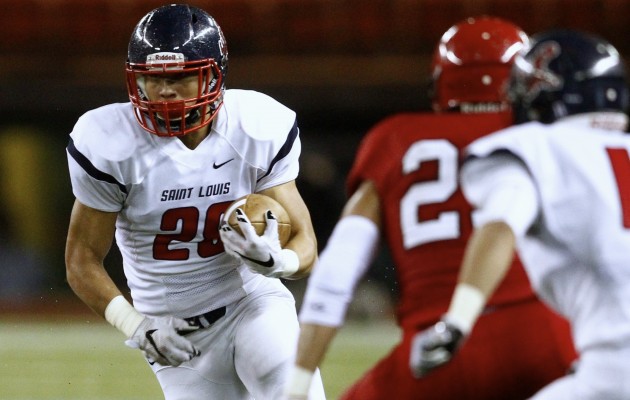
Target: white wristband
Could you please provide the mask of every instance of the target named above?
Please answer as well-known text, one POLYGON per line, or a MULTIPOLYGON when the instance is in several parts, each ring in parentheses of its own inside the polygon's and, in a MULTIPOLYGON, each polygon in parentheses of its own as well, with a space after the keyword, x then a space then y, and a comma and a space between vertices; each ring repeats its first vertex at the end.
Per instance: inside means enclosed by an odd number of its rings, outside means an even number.
POLYGON ((295 251, 288 249, 282 249, 280 253, 282 261, 283 266, 282 273, 281 272, 283 278, 289 277, 298 271, 300 264, 299 257, 295 251))
POLYGON ((289 376, 288 385, 285 390, 286 390, 285 394, 289 396, 302 397, 307 398, 311 383, 314 372, 306 369, 302 367, 295 365, 291 371, 289 376))
POLYGON ((121 295, 120 295, 113 298, 107 306, 105 310, 105 319, 123 333, 127 338, 131 338, 145 317, 136 311, 134 307, 121 295))
POLYGON ((485 305, 486 299, 482 292, 477 288, 467 284, 461 283, 456 286, 450 305, 450 306, 445 318, 459 328, 465 334, 469 334, 473 326, 485 305))

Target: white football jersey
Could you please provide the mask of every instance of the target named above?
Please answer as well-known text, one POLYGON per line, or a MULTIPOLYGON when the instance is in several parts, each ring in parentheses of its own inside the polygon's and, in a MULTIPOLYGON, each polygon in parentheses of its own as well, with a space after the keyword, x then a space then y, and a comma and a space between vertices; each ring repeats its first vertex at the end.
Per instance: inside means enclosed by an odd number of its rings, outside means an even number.
MULTIPOLYGON (((524 163, 537 187, 540 207, 538 218, 523 237, 518 238, 518 249, 533 286, 541 298, 571 321, 576 345, 580 350, 590 345, 630 339, 630 135, 617 131, 604 130, 591 127, 589 114, 565 119, 550 125, 535 122, 514 126, 474 142, 468 149, 469 156, 468 163, 475 163, 475 159, 507 152, 517 156, 524 163)), ((463 181, 464 186, 475 183, 463 181)), ((484 181, 477 176, 475 182, 484 181)))
POLYGON ((196 149, 190 150, 177 138, 158 137, 143 130, 135 119, 130 103, 111 104, 88 112, 79 119, 71 133, 68 148, 68 161, 74 195, 81 203, 99 210, 119 213, 116 226, 116 241, 123 257, 124 269, 135 306, 140 312, 150 315, 172 315, 184 318, 194 316, 233 302, 247 295, 265 277, 253 273, 225 253, 218 232, 219 221, 230 202, 242 196, 294 180, 298 174, 301 147, 295 113, 266 95, 254 91, 227 90, 221 107, 208 136, 196 149))

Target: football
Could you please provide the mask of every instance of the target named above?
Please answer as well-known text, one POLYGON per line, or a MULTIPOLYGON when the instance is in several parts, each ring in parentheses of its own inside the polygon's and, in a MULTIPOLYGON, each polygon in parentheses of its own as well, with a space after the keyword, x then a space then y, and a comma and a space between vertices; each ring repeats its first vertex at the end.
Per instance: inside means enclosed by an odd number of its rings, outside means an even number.
POLYGON ((230 205, 226 211, 226 215, 228 223, 234 230, 241 234, 242 233, 236 219, 235 208, 241 208, 245 213, 259 236, 263 235, 266 225, 265 214, 267 210, 271 210, 278 222, 278 233, 281 246, 284 246, 291 236, 291 222, 288 214, 282 205, 271 197, 260 194, 249 194, 236 200, 230 205))

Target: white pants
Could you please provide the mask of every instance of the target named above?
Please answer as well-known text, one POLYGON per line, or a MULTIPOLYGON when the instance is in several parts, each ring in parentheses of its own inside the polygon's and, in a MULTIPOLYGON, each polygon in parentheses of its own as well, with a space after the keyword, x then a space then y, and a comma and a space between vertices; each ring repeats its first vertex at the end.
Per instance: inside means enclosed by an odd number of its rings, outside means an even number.
MULTIPOLYGON (((299 325, 293 296, 278 279, 268 279, 247 297, 227 307, 226 315, 208 328, 200 330, 186 336, 201 351, 201 355, 178 367, 165 367, 154 364, 153 369, 162 388, 166 400, 237 400, 241 399, 272 400, 281 398, 290 368, 294 361, 299 331, 299 325)), ((325 395, 319 372, 314 378, 309 399, 316 400, 325 400, 325 395)))
POLYGON ((591 400, 630 400, 630 348, 626 343, 625 347, 601 347, 591 348, 583 352, 580 356, 580 360, 575 373, 557 380, 548 385, 531 398, 531 400, 564 400, 568 399, 591 400))

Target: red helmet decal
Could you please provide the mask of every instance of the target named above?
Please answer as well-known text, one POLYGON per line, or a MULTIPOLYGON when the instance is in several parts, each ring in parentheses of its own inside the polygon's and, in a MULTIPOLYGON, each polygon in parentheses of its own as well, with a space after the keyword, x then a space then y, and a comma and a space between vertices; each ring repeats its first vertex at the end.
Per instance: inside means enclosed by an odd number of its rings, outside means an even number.
MULTIPOLYGON (((531 54, 531 60, 528 66, 522 66, 522 69, 531 69, 525 90, 525 99, 530 100, 534 98, 543 90, 556 90, 561 89, 563 85, 563 81, 562 77, 552 71, 549 66, 552 61, 559 57, 561 50, 560 46, 557 42, 549 41, 540 44, 531 54)), ((517 64, 521 62, 520 59, 517 64)))

